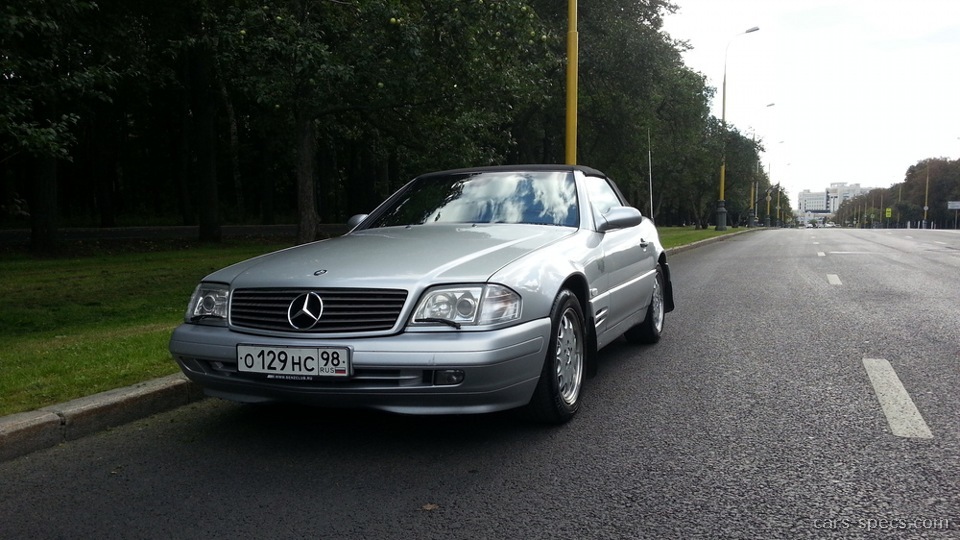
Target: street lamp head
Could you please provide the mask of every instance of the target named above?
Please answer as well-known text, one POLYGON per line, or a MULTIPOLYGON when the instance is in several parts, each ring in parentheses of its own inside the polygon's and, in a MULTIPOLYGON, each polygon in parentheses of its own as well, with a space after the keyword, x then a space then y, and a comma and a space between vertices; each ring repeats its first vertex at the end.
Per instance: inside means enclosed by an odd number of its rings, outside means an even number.
POLYGON ((757 25, 746 30, 744 33, 750 33, 758 31, 760 29, 757 25))

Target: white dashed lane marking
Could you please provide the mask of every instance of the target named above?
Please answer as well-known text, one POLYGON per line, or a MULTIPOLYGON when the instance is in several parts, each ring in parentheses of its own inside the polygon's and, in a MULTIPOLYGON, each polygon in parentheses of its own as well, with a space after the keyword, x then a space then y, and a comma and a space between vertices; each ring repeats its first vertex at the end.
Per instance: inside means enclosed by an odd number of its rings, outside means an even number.
POLYGON ((838 275, 834 274, 827 274, 827 280, 829 284, 834 285, 842 285, 842 283, 838 275))
POLYGON ((895 436, 911 438, 933 438, 932 433, 893 368, 887 360, 864 358, 862 361, 892 432, 895 436))

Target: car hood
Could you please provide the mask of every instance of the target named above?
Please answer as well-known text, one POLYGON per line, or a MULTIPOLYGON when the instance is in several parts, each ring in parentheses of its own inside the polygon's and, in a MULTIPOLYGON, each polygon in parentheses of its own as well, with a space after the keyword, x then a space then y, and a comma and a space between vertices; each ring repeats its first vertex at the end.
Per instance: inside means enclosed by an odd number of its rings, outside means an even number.
POLYGON ((484 282, 494 273, 509 263, 557 240, 575 233, 576 229, 537 225, 499 225, 434 224, 416 226, 383 228, 357 231, 338 238, 311 243, 268 254, 233 265, 208 276, 205 280, 228 283, 235 287, 279 287, 283 288, 356 287, 412 288, 418 283, 484 282))

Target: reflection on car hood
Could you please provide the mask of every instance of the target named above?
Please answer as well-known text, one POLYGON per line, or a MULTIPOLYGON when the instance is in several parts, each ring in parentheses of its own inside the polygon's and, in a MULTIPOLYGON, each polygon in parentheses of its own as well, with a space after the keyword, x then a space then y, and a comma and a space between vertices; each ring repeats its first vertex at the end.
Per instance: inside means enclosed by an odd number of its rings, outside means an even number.
POLYGON ((513 225, 434 224, 408 227, 393 227, 358 231, 338 238, 298 246, 242 262, 211 274, 205 280, 229 283, 236 287, 367 287, 410 288, 417 282, 446 283, 486 281, 492 274, 507 264, 539 248, 575 233, 575 229, 549 226, 513 225))

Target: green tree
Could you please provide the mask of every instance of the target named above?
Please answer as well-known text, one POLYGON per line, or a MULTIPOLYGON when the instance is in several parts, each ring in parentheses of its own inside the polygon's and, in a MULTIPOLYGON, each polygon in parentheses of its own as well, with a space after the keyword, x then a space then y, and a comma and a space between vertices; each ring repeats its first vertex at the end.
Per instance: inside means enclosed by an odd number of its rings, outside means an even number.
POLYGON ((263 112, 288 125, 295 136, 299 242, 315 239, 318 221, 317 175, 344 176, 330 180, 347 184, 348 206, 368 209, 379 186, 400 174, 389 167, 401 155, 409 168, 428 163, 436 167, 502 161, 512 141, 504 128, 517 104, 531 101, 538 78, 537 63, 544 57, 543 34, 533 10, 522 1, 462 3, 450 0, 429 4, 368 0, 352 3, 304 0, 288 2, 278 1, 245 5, 233 31, 225 34, 236 46, 236 59, 246 64, 237 70, 236 83, 263 112))
POLYGON ((98 23, 96 3, 79 0, 46 1, 27 0, 6 4, 0 17, 0 57, 4 60, 0 96, 0 162, 17 158, 29 172, 31 192, 27 195, 30 206, 33 250, 52 251, 57 248, 59 219, 57 173, 59 162, 72 158, 71 149, 76 143, 75 127, 80 117, 79 111, 86 100, 109 100, 108 92, 116 77, 110 57, 93 53, 102 28, 98 23))
MULTIPOLYGON (((155 220, 177 213, 182 224, 200 224, 201 238, 218 240, 221 222, 258 213, 264 224, 293 217, 300 225, 300 242, 314 239, 320 219, 343 222, 351 213, 365 212, 410 176, 432 169, 494 163, 561 162, 564 157, 566 4, 542 0, 438 0, 434 2, 295 0, 181 0, 160 4, 143 0, 51 3, 27 0, 4 8, 2 54, 6 60, 0 98, 0 179, 3 195, 35 185, 53 189, 30 194, 31 214, 38 223, 54 223, 58 217, 81 223, 98 214, 100 226, 155 220), (44 182, 38 182, 43 157, 50 158, 44 182)), ((728 137, 729 207, 744 206, 751 149, 733 128, 723 135, 708 109, 714 90, 682 63, 680 44, 662 31, 662 18, 676 8, 665 1, 627 3, 602 0, 581 6, 580 162, 610 172, 635 204, 645 209, 650 196, 647 171, 651 170, 658 223, 694 222, 704 228, 715 208, 722 140, 728 137)))
POLYGON ((709 115, 709 101, 713 92, 706 86, 704 76, 679 66, 663 82, 663 87, 653 96, 656 114, 652 131, 655 135, 653 143, 653 173, 658 222, 666 224, 692 223, 705 229, 711 201, 715 203, 718 180, 714 175, 714 164, 718 155, 710 145, 711 133, 716 134, 720 124, 709 115))
MULTIPOLYGON (((578 161, 602 169, 615 177, 634 204, 646 210, 650 199, 650 175, 653 183, 654 212, 659 223, 691 221, 704 226, 708 214, 707 192, 716 190, 709 154, 714 150, 704 146, 712 134, 708 103, 713 91, 704 85, 704 77, 684 66, 681 54, 686 45, 674 41, 662 29, 662 18, 676 9, 672 3, 660 1, 629 3, 602 0, 580 5, 579 54, 578 161)), ((541 124, 552 126, 557 137, 550 147, 562 151, 564 93, 555 93, 541 124)), ((558 35, 567 27, 565 3, 537 2, 537 9, 558 35)), ((557 40, 555 55, 564 59, 564 40, 557 40)), ((563 155, 556 151, 551 157, 558 162, 563 155)))

